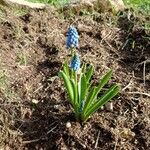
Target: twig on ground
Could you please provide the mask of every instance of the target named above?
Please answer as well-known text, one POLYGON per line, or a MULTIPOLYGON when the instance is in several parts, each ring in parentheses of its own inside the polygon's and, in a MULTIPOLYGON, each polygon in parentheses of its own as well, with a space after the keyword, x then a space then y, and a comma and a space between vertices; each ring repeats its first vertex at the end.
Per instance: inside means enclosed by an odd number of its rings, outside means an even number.
POLYGON ((126 92, 129 94, 135 94, 144 95, 150 97, 150 94, 141 92, 136 91, 138 92, 126 92))
POLYGON ((33 93, 37 93, 39 90, 43 88, 43 85, 42 85, 34 91, 33 92, 33 93))
POLYGON ((146 64, 149 63, 150 63, 150 60, 146 60, 138 64, 138 66, 143 64, 144 65, 143 68, 143 80, 145 86, 146 78, 145 80, 146 74, 146 64))
POLYGON ((100 43, 101 44, 102 44, 104 40, 108 38, 112 33, 112 31, 110 31, 107 35, 103 37, 100 43))
POLYGON ((21 142, 24 144, 28 144, 37 142, 41 140, 41 138, 37 139, 26 141, 21 142))
POLYGON ((117 149, 118 139, 118 134, 117 136, 114 149, 115 150, 117 149))
POLYGON ((57 125, 48 131, 47 134, 51 133, 53 130, 57 128, 58 124, 57 125))
MULTIPOLYGON (((40 138, 27 141, 24 141, 21 143, 26 144, 35 143, 40 141, 41 140, 46 140, 47 139, 46 136, 44 138, 43 136, 41 137, 40 138)), ((51 132, 56 128, 57 128, 58 124, 46 133, 47 135, 51 132)))
POLYGON ((121 90, 124 91, 132 85, 131 79, 130 82, 121 90))
POLYGON ((43 9, 47 6, 44 4, 40 3, 36 3, 30 2, 26 0, 4 0, 5 3, 11 6, 11 4, 16 4, 22 6, 26 6, 31 8, 42 9, 43 9))
POLYGON ((143 73, 143 77, 144 87, 145 85, 145 74, 146 76, 145 72, 146 66, 146 62, 144 62, 143 73))
POLYGON ((95 146, 95 150, 97 147, 100 134, 100 131, 98 131, 97 140, 96 138, 95 146))
POLYGON ((112 53, 113 51, 119 58, 119 55, 109 42, 107 40, 103 40, 111 49, 112 53))

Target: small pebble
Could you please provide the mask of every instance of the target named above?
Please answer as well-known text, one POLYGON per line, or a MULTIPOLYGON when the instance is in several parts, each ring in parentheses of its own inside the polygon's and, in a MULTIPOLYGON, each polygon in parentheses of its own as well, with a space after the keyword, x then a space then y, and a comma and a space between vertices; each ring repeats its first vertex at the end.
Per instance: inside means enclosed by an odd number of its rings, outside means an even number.
POLYGON ((54 105, 55 110, 56 109, 59 109, 59 105, 54 105))
POLYGON ((104 106, 101 106, 101 110, 104 110, 104 106))
POLYGON ((132 129, 127 128, 123 128, 120 130, 120 134, 122 138, 127 139, 132 139, 135 135, 135 133, 130 130, 132 129))
POLYGON ((105 106, 106 110, 111 111, 113 111, 113 103, 112 102, 108 102, 105 106))
POLYGON ((35 99, 32 99, 32 103, 37 104, 39 103, 39 101, 35 99))
POLYGON ((71 123, 69 122, 66 123, 66 128, 70 128, 71 127, 71 123))

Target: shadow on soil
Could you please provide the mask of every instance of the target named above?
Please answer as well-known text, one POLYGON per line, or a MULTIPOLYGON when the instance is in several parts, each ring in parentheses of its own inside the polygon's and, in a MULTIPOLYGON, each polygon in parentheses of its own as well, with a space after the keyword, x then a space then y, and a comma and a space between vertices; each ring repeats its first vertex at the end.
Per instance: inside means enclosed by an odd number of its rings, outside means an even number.
MULTIPOLYGON (((121 30, 119 37, 119 41, 121 41, 122 45, 121 45, 119 50, 120 56, 120 63, 122 66, 127 68, 130 72, 133 71, 134 71, 136 77, 142 80, 139 80, 139 82, 143 82, 144 61, 145 62, 147 62, 145 71, 146 75, 150 73, 150 67, 149 63, 150 53, 150 33, 149 31, 145 29, 144 24, 146 21, 144 23, 140 21, 142 20, 142 19, 134 15, 134 12, 127 11, 122 13, 121 13, 118 19, 118 26, 121 30)), ((149 85, 150 81, 147 79, 145 82, 149 85)), ((115 48, 118 46, 113 44, 115 48)))
POLYGON ((50 47, 52 46, 42 45, 40 42, 39 45, 42 49, 43 47, 43 52, 45 52, 45 57, 44 61, 38 62, 37 69, 37 74, 41 74, 43 76, 43 80, 41 82, 41 87, 32 95, 32 99, 36 99, 38 103, 27 102, 23 105, 27 108, 29 108, 29 112, 26 112, 24 121, 20 123, 21 122, 16 122, 16 127, 20 127, 19 128, 23 134, 23 146, 27 147, 27 149, 41 149, 39 148, 48 149, 56 149, 58 143, 56 143, 61 136, 61 132, 65 131, 65 126, 64 126, 69 119, 72 118, 68 112, 62 111, 64 105, 67 105, 64 107, 69 107, 67 103, 63 102, 61 101, 65 101, 65 94, 61 88, 60 85, 60 80, 57 76, 58 73, 61 68, 62 64, 57 58, 58 52, 55 46, 50 47))

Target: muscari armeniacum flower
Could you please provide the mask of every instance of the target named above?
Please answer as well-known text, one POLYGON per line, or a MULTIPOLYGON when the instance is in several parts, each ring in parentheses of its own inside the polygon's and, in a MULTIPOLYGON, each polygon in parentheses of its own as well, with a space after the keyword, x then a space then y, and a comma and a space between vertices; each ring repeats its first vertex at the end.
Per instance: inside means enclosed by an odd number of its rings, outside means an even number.
POLYGON ((73 55, 71 61, 71 66, 70 64, 71 69, 75 70, 73 71, 78 71, 80 68, 80 64, 81 64, 79 55, 77 53, 73 55))
POLYGON ((66 44, 67 49, 72 48, 77 48, 79 43, 79 36, 77 30, 74 26, 70 26, 68 30, 66 44))

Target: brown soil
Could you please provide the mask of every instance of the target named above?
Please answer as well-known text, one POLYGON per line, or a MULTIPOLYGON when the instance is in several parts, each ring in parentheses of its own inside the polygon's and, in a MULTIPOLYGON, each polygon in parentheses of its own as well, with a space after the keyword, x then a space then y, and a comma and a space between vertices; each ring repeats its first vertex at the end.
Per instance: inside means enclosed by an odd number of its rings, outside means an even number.
MULTIPOLYGON (((138 24, 141 20, 133 15, 129 16, 128 11, 121 14, 117 17, 106 14, 102 14, 96 13, 90 16, 76 16, 73 18, 64 18, 54 10, 49 8, 43 11, 30 11, 26 14, 21 16, 17 16, 12 13, 6 11, 5 17, 0 22, 0 68, 3 79, 6 77, 0 89, 0 131, 1 136, 0 141, 0 147, 7 149, 20 150, 24 149, 35 150, 49 150, 53 149, 68 150, 96 149, 101 150, 147 150, 150 146, 150 103, 148 95, 150 92, 150 66, 148 61, 150 58, 150 33, 142 27, 142 24, 138 24), (112 112, 106 109, 100 110, 91 117, 87 122, 82 125, 75 120, 72 110, 67 100, 66 93, 63 87, 63 83, 57 75, 65 59, 69 57, 65 45, 66 33, 68 26, 73 23, 77 27, 80 35, 80 46, 79 51, 82 61, 94 64, 95 68, 95 74, 93 78, 95 82, 110 68, 114 71, 111 83, 116 82, 120 84, 123 90, 112 102, 114 107, 112 112), (145 72, 145 86, 143 79, 143 64, 147 60, 145 72), (66 125, 70 121, 71 127, 67 129, 66 125)), ((143 24, 147 18, 142 20, 143 24)))

